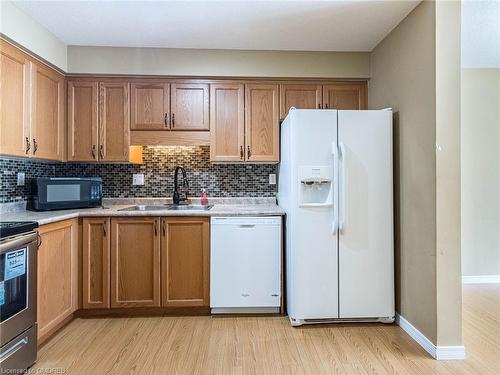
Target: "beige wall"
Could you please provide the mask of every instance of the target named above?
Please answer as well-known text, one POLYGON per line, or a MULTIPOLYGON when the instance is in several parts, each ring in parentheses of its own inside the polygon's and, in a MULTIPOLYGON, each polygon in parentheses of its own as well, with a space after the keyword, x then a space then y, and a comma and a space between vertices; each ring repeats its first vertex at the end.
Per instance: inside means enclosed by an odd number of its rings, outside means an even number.
POLYGON ((500 69, 462 69, 462 142, 461 146, 462 172, 462 248, 463 275, 468 276, 491 275, 500 275, 500 118, 500 69))
POLYGON ((16 7, 9 1, 2 1, 0 3, 0 32, 44 59, 65 71, 67 70, 67 46, 41 25, 16 7))
POLYGON ((436 298, 436 163, 435 144, 436 140, 435 43, 435 8, 433 3, 425 2, 414 9, 371 53, 371 80, 369 84, 369 107, 373 109, 392 107, 395 113, 394 129, 395 179, 395 245, 396 257, 397 311, 428 338, 435 343, 437 339, 436 298))
POLYGON ((436 223, 437 299, 437 345, 442 346, 462 345, 462 309, 460 223, 461 210, 460 201, 460 87, 461 66, 460 61, 461 47, 460 43, 461 21, 461 3, 457 1, 436 1, 436 166, 436 223))
POLYGON ((397 311, 437 346, 462 346, 460 226, 460 2, 442 2, 424 1, 375 48, 371 55, 371 80, 369 84, 369 107, 373 109, 392 106, 395 113, 394 143, 395 147, 395 229, 397 304, 397 311))
POLYGON ((262 51, 172 49, 108 47, 89 47, 69 46, 68 51, 68 72, 73 73, 129 74, 204 76, 298 77, 367 78, 369 74, 369 53, 317 52, 262 51))

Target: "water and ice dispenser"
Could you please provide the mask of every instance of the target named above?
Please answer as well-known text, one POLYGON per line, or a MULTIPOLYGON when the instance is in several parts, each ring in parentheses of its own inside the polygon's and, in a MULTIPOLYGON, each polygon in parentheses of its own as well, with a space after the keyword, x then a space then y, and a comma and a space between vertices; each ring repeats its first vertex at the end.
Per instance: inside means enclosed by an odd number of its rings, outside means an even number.
POLYGON ((304 207, 310 206, 311 207, 331 206, 333 203, 333 195, 332 166, 299 166, 299 206, 304 207))

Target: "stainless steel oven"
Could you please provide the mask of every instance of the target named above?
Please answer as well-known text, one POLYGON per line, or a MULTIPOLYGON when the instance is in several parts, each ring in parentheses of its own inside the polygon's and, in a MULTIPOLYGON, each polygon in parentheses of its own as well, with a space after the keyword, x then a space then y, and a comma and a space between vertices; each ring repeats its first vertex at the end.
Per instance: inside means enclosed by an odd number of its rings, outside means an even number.
POLYGON ((37 223, 10 223, 0 223, 2 231, 0 242, 0 373, 16 373, 29 367, 36 361, 37 347, 37 326, 36 322, 37 312, 37 262, 38 234, 35 230, 37 223))

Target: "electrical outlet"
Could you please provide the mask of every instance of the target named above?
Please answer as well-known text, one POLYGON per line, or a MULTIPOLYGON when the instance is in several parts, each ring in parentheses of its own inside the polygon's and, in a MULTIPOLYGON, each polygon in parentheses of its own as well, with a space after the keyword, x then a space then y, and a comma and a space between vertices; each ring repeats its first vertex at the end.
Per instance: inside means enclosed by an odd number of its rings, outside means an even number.
POLYGON ((144 174, 133 174, 133 178, 132 183, 134 185, 144 185, 144 174))
POLYGON ((276 185, 276 174, 269 174, 269 184, 272 185, 276 185))
POLYGON ((17 186, 24 186, 25 184, 25 173, 23 172, 18 172, 17 175, 17 186))

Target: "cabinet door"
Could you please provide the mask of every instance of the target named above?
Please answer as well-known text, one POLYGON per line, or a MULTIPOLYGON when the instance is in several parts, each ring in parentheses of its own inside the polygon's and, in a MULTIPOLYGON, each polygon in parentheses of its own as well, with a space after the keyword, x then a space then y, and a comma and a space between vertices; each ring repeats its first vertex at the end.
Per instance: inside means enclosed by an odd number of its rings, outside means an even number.
POLYGON ((209 219, 196 217, 173 217, 162 219, 162 306, 209 306, 209 219))
POLYGON ((39 228, 39 233, 41 237, 41 245, 38 252, 37 315, 39 343, 41 342, 62 325, 72 314, 77 309, 78 299, 78 225, 76 220, 68 220, 52 224, 44 225, 39 228))
POLYGON ((93 161, 97 160, 98 135, 98 83, 85 81, 70 81, 68 84, 68 160, 73 161, 93 161))
POLYGON ((323 85, 323 96, 324 108, 328 109, 351 110, 356 110, 367 109, 367 86, 366 82, 340 82, 335 84, 323 85))
POLYGON ((244 161, 244 84, 210 84, 210 118, 211 140, 210 148, 211 160, 216 162, 239 161, 244 161))
POLYGON ((27 56, 11 45, 3 41, 0 41, 0 86, 1 90, 0 99, 0 153, 3 155, 22 156, 26 156, 30 154, 29 146, 31 141, 29 129, 29 61, 27 56))
POLYGON ((171 130, 209 130, 209 88, 208 84, 186 84, 172 84, 171 101, 171 130))
POLYGON ((82 300, 83 308, 110 308, 110 290, 109 286, 110 278, 110 218, 83 218, 83 237, 82 241, 83 247, 83 265, 82 269, 83 275, 82 279, 83 283, 82 288, 83 296, 82 300))
POLYGON ((100 82, 99 87, 99 160, 104 161, 129 161, 130 133, 130 123, 129 110, 130 106, 129 95, 129 82, 100 82))
POLYGON ((169 118, 170 84, 162 82, 137 82, 131 84, 131 130, 160 130, 169 129, 169 118))
POLYGON ((160 306, 160 248, 159 219, 148 217, 137 217, 133 218, 111 218, 111 307, 125 307, 160 306))
POLYGON ((32 113, 31 122, 32 154, 35 157, 56 160, 63 160, 65 149, 65 93, 65 84, 64 77, 55 71, 37 63, 31 63, 31 105, 32 113))
POLYGON ((314 84, 282 84, 280 87, 280 117, 285 118, 289 110, 292 106, 298 109, 313 109, 322 107, 322 86, 314 84))
POLYGON ((245 141, 246 145, 245 156, 245 161, 260 162, 275 162, 279 161, 279 120, 278 97, 278 85, 257 83, 259 84, 245 84, 245 141))

